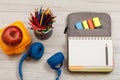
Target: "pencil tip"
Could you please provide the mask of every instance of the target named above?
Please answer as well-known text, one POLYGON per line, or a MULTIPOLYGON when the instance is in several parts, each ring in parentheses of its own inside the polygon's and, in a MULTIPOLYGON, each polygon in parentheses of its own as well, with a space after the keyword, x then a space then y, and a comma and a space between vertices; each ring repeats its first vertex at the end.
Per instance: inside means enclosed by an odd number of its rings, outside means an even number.
POLYGON ((30 17, 27 18, 30 20, 30 17))
POLYGON ((30 16, 32 16, 32 13, 30 13, 30 16))
POLYGON ((41 7, 42 9, 42 6, 41 7))

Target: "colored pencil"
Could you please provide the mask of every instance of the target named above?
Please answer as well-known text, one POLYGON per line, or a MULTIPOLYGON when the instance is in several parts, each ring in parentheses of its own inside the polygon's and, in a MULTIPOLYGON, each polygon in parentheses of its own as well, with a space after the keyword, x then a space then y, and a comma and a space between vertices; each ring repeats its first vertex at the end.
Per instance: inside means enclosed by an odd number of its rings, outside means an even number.
POLYGON ((33 13, 30 14, 34 22, 37 26, 37 27, 41 27, 40 26, 38 22, 34 16, 31 14, 33 13))
POLYGON ((35 13, 35 17, 37 20, 38 16, 38 7, 36 10, 36 7, 34 13, 35 13))

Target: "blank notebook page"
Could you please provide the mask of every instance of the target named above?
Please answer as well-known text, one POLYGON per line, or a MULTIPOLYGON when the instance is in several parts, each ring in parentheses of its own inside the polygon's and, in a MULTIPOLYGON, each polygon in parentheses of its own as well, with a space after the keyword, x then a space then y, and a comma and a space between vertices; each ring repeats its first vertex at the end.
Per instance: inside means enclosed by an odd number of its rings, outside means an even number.
POLYGON ((112 66, 113 64, 113 52, 112 41, 110 37, 70 37, 68 38, 69 54, 69 66, 106 66, 106 47, 107 45, 108 57, 108 66, 112 66))

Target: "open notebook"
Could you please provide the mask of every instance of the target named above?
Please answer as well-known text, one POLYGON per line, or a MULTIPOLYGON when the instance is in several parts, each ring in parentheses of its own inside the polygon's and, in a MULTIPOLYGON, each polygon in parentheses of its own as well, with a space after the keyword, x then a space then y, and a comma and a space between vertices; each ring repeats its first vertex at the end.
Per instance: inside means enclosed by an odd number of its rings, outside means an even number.
POLYGON ((68 42, 68 69, 71 71, 91 72, 111 72, 113 69, 113 47, 111 35, 111 23, 110 16, 108 14, 104 13, 73 13, 68 16, 68 33, 67 31, 68 38, 67 36, 68 42), (74 23, 80 20, 82 21, 81 19, 85 20, 91 18, 96 17, 96 16, 100 17, 102 25, 102 28, 100 29, 88 30, 76 30, 74 26, 72 25, 76 24, 74 23), (84 17, 85 15, 85 19, 84 17))

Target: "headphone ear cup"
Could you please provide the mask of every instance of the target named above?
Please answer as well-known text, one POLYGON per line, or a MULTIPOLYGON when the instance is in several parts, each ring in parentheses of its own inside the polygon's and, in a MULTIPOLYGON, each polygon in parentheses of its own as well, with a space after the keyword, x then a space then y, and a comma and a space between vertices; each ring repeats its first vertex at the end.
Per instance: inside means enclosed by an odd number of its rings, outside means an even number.
POLYGON ((57 52, 57 53, 50 57, 47 61, 47 62, 53 70, 56 70, 58 75, 56 79, 57 80, 59 80, 59 78, 61 74, 61 70, 60 70, 63 64, 64 56, 62 52, 57 52), (60 66, 59 67, 56 65, 60 64, 60 66))
MULTIPOLYGON (((59 64, 63 64, 62 63, 64 59, 64 56, 62 52, 57 52, 57 53, 50 57, 47 61, 47 63, 52 67, 50 68, 58 69, 55 67, 59 64)), ((61 67, 61 66, 60 65, 60 67, 61 67)))
POLYGON ((29 54, 28 52, 29 57, 33 57, 32 58, 37 60, 41 58, 43 56, 44 50, 44 45, 42 43, 36 42, 34 43, 30 46, 29 52, 28 50, 29 54))
POLYGON ((30 54, 28 53, 30 56, 31 57, 34 59, 38 60, 39 59, 43 56, 44 51, 44 47, 42 43, 36 42, 31 46, 31 50, 30 54))

